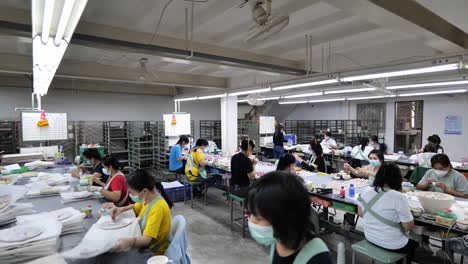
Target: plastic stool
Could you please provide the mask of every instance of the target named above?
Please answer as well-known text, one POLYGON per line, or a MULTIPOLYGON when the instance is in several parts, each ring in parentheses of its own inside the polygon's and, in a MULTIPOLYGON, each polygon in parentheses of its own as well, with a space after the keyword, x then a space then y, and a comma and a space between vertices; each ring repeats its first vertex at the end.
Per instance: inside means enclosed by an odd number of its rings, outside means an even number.
POLYGON ((232 230, 232 225, 233 223, 242 227, 242 237, 245 238, 245 236, 246 218, 244 214, 246 205, 246 198, 241 197, 231 193, 228 194, 228 195, 230 202, 230 218, 231 222, 230 226, 232 230), (239 218, 234 219, 234 201, 238 201, 242 207, 242 216, 239 218), (242 220, 242 223, 237 221, 242 220))
POLYGON ((395 263, 398 261, 403 260, 403 263, 406 264, 406 255, 401 253, 392 252, 379 247, 372 244, 366 240, 364 240, 354 244, 351 246, 353 251, 352 259, 352 263, 355 264, 356 254, 357 253, 364 255, 372 259, 372 262, 377 261, 380 263, 388 264, 395 263))

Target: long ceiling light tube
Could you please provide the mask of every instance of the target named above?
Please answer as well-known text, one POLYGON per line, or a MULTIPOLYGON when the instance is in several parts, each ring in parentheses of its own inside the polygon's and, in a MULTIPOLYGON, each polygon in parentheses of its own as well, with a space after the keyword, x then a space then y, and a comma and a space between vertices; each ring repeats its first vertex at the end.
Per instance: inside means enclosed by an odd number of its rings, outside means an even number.
POLYGON ((42 26, 41 39, 44 44, 47 44, 49 37, 51 29, 52 19, 55 2, 55 0, 45 0, 44 12, 43 15, 42 26))
POLYGON ((314 100, 310 100, 307 102, 311 103, 315 103, 330 102, 344 101, 347 99, 343 98, 335 98, 333 99, 326 99, 314 100))
POLYGON ((429 73, 439 72, 443 71, 458 70, 458 63, 451 63, 453 64, 448 64, 428 67, 412 69, 396 71, 387 72, 363 75, 353 76, 341 78, 341 81, 346 82, 350 82, 362 80, 376 79, 380 78, 393 77, 411 75, 429 73))
POLYGON ((430 95, 447 94, 451 94, 464 93, 468 91, 465 89, 459 89, 457 90, 452 90, 440 91, 424 92, 416 93, 418 92, 413 93, 409 93, 401 94, 397 95, 400 97, 421 96, 426 95, 430 95))
POLYGON ((282 97, 285 99, 298 98, 302 97, 306 97, 319 96, 324 94, 321 92, 314 92, 312 93, 307 93, 292 95, 282 97))
POLYGON ((245 95, 259 93, 270 92, 271 90, 271 88, 260 88, 262 89, 257 89, 244 91, 234 92, 227 94, 230 96, 234 96, 245 95))
POLYGON ((323 85, 336 83, 339 81, 335 79, 326 79, 328 80, 315 81, 302 83, 286 85, 275 87, 271 89, 275 91, 280 90, 292 89, 299 88, 313 86, 323 85))
POLYGON ((63 8, 61 14, 54 42, 56 46, 60 45, 61 42, 63 38, 68 24, 70 19, 71 13, 72 13, 75 2, 75 0, 65 0, 63 8))
POLYGON ((388 98, 397 97, 394 95, 384 95, 382 96, 375 96, 359 97, 354 97, 348 98, 346 99, 352 101, 355 100, 362 100, 375 99, 388 98))
POLYGON ((224 93, 222 94, 213 95, 201 96, 197 97, 198 100, 212 99, 225 97, 227 96, 226 93, 224 93))
POLYGON ((306 100, 304 101, 282 101, 278 103, 280 104, 304 104, 309 102, 306 100))
POLYGON ((370 91, 374 91, 377 89, 375 88, 358 88, 354 89, 350 89, 340 90, 328 91, 324 91, 325 96, 326 95, 333 94, 352 93, 359 92, 370 91))
POLYGON ((387 88, 388 90, 405 89, 415 88, 430 87, 446 86, 459 85, 468 84, 468 80, 460 80, 462 81, 458 81, 438 82, 423 83, 415 84, 400 85, 388 86, 387 88))
POLYGON ((186 98, 179 98, 173 100, 176 102, 190 101, 194 101, 197 100, 197 97, 190 97, 186 98))

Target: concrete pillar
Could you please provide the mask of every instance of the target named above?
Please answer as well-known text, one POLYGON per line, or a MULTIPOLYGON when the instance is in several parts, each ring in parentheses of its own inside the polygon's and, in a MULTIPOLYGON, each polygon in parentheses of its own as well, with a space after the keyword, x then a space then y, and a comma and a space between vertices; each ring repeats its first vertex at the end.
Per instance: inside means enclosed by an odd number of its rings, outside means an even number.
POLYGON ((238 134, 237 121, 238 117, 237 112, 237 96, 228 96, 221 99, 221 127, 222 149, 223 153, 227 153, 229 155, 233 155, 236 151, 238 147, 238 134))

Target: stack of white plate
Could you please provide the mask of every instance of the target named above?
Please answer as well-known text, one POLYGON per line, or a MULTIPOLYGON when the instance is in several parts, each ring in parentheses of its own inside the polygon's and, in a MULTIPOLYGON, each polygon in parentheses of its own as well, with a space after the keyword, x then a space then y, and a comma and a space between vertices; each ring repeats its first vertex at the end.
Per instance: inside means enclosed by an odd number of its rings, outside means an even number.
POLYGON ((62 225, 58 220, 51 218, 47 219, 43 219, 39 222, 26 222, 7 229, 0 230, 0 263, 5 264, 22 262, 53 254, 57 251, 62 225))
POLYGON ((32 182, 34 183, 27 184, 28 189, 26 195, 27 198, 35 198, 52 196, 56 196, 60 194, 60 192, 64 192, 72 190, 70 186, 49 186, 47 183, 43 182, 32 182))
POLYGON ((16 217, 22 215, 30 214, 34 213, 33 206, 32 204, 14 203, 14 199, 12 195, 6 194, 8 195, 4 195, 0 196, 0 226, 1 226, 12 223, 16 221, 16 217))
POLYGON ((65 235, 67 234, 83 232, 82 222, 85 216, 84 214, 77 210, 71 207, 65 208, 49 212, 41 213, 40 214, 26 215, 17 217, 17 223, 20 224, 28 222, 41 222, 43 218, 54 218, 58 220, 62 225, 62 230, 61 235, 65 235))
POLYGON ((61 192, 60 194, 62 199, 62 203, 68 203, 85 200, 92 199, 97 199, 102 197, 102 195, 98 192, 81 191, 79 192, 61 192))
POLYGON ((37 177, 31 180, 37 182, 42 182, 47 184, 50 186, 62 185, 68 183, 70 179, 62 174, 56 173, 47 173, 39 172, 38 177, 37 177))

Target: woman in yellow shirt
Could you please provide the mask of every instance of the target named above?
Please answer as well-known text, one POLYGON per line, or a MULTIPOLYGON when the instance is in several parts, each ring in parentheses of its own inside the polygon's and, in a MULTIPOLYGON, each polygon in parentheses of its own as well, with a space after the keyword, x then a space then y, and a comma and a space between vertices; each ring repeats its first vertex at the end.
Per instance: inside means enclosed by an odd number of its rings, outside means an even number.
MULTIPOLYGON (((195 148, 193 148, 187 158, 185 169, 185 173, 188 180, 194 182, 200 182, 204 183, 206 180, 209 187, 217 180, 212 178, 208 179, 207 173, 205 169, 207 162, 206 156, 204 152, 205 149, 208 145, 208 141, 205 139, 198 139, 195 148)), ((199 197, 203 191, 203 184, 199 184, 194 190, 194 197, 199 197)))
POLYGON ((122 238, 114 249, 117 252, 127 251, 133 248, 149 248, 154 255, 163 255, 168 247, 168 236, 170 232, 171 218, 170 208, 174 205, 165 192, 161 183, 155 181, 153 177, 146 170, 138 170, 128 181, 128 189, 130 193, 130 198, 136 203, 128 206, 114 208, 111 213, 111 217, 114 218, 118 215, 126 211, 133 209, 138 218, 143 236, 134 238, 122 238))

